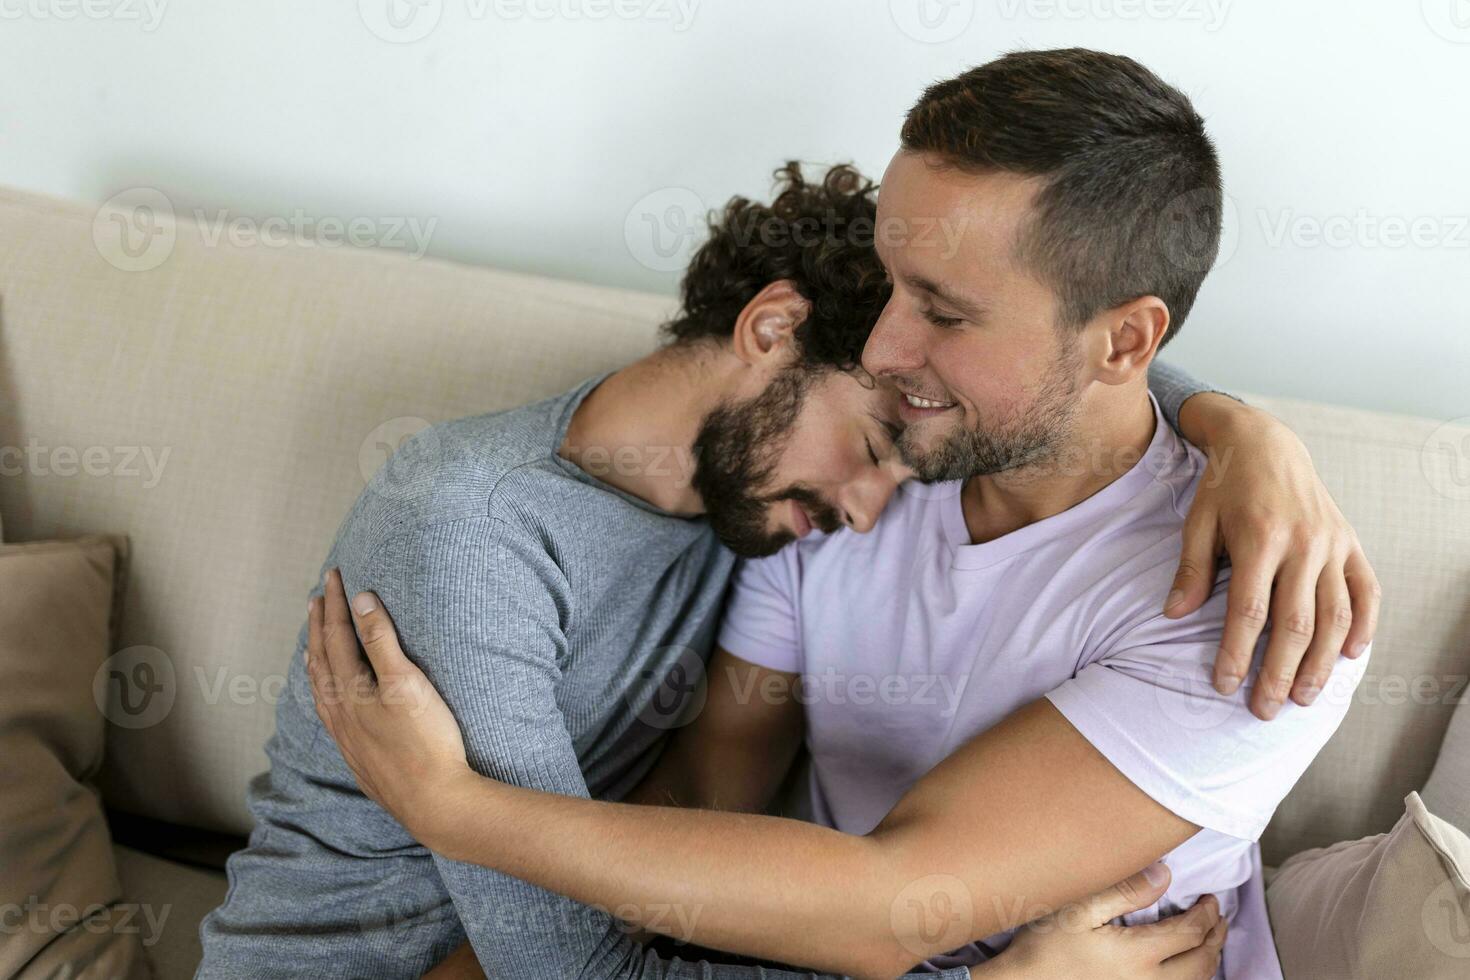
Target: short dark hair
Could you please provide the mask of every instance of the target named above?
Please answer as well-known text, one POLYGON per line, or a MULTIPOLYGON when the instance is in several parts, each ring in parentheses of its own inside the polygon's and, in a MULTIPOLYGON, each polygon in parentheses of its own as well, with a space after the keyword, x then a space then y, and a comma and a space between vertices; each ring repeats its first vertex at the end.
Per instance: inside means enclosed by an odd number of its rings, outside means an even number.
POLYGON ((1165 343, 1179 330, 1218 251, 1222 219, 1222 192, 1218 158, 1202 121, 1187 97, 1131 58, 1079 48, 1011 53, 928 88, 907 116, 901 134, 903 149, 937 156, 944 164, 969 173, 1005 172, 1045 178, 1031 216, 1018 235, 1016 258, 1057 291, 1063 324, 1078 327, 1103 310, 1145 295, 1159 295, 1171 312, 1165 343))
POLYGON ((891 292, 874 247, 877 186, 849 164, 832 166, 819 183, 805 180, 800 163, 793 161, 775 171, 776 189, 770 205, 737 196, 708 218, 710 236, 693 257, 682 282, 680 312, 662 329, 675 344, 730 337, 736 318, 752 298, 773 281, 790 280, 811 309, 794 333, 800 367, 849 371, 859 367, 863 346, 891 292))

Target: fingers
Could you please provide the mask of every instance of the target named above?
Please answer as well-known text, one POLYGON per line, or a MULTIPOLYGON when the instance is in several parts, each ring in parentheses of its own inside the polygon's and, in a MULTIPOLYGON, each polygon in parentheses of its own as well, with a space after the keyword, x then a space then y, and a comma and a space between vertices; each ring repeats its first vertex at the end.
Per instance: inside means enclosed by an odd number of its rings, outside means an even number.
POLYGON ((1232 558, 1239 552, 1228 587, 1226 620, 1215 668, 1214 681, 1217 691, 1224 695, 1233 695, 1240 686, 1250 666, 1258 639, 1267 621, 1271 586, 1278 562, 1259 549, 1249 552, 1238 547, 1232 558))
POLYGON ((1224 943, 1228 935, 1228 921, 1221 917, 1202 944, 1193 949, 1173 957, 1163 963, 1162 974, 1165 980, 1211 980, 1218 974, 1224 943))
POLYGON ((326 663, 323 641, 323 603, 320 597, 310 597, 308 603, 308 644, 305 660, 317 715, 329 732, 333 729, 328 709, 336 694, 328 689, 331 685, 330 673, 326 663))
POLYGON ((322 639, 324 650, 324 665, 338 683, 349 683, 366 671, 339 570, 333 568, 327 572, 321 601, 323 609, 322 639))
POLYGON ((1272 625, 1264 659, 1252 693, 1251 710, 1259 719, 1269 720, 1275 717, 1291 691, 1299 666, 1316 630, 1317 586, 1326 560, 1309 555, 1289 562, 1278 575, 1270 616, 1272 625))
POLYGON ((1088 924, 1095 928, 1121 916, 1153 905, 1163 896, 1172 877, 1166 865, 1157 862, 1148 868, 1084 900, 1083 903, 1088 910, 1088 924))
POLYGON ((1170 618, 1179 618, 1198 609, 1209 596, 1214 582, 1218 552, 1218 516, 1214 511, 1200 512, 1198 507, 1191 508, 1183 528, 1183 545, 1180 563, 1164 605, 1165 615, 1170 618))
POLYGON ((1352 624, 1345 641, 1344 652, 1351 658, 1357 658, 1364 653, 1376 633, 1381 595, 1381 587, 1361 548, 1356 546, 1346 561, 1344 571, 1352 609, 1352 624))
POLYGON ((415 669, 402 650, 394 623, 376 594, 371 592, 363 592, 352 598, 351 613, 357 636, 381 684, 387 679, 415 669))
POLYGON ((1330 565, 1325 567, 1317 583, 1316 606, 1316 629, 1297 674, 1292 691, 1292 700, 1304 706, 1311 705, 1327 682, 1335 665, 1352 622, 1352 612, 1347 584, 1341 568, 1330 565))
POLYGON ((1222 920, 1218 900, 1212 895, 1204 895, 1190 909, 1148 924, 1126 927, 1137 942, 1146 945, 1151 962, 1162 962, 1201 946, 1222 920))

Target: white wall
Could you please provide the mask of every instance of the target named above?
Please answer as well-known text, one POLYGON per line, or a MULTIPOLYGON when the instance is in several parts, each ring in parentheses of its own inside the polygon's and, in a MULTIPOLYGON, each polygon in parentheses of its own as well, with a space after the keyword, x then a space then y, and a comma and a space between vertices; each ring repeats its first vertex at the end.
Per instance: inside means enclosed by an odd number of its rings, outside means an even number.
POLYGON ((1171 356, 1226 386, 1451 418, 1470 416, 1470 192, 1465 181, 1470 154, 1470 0, 660 0, 0 0, 0 183, 99 202, 128 187, 157 187, 179 212, 351 222, 368 238, 449 258, 669 292, 678 279, 657 249, 647 219, 692 220, 691 208, 768 189, 770 169, 789 156, 818 161, 852 160, 877 176, 893 151, 902 114, 926 83, 1016 47, 1089 46, 1132 54, 1187 91, 1210 121, 1239 222, 1171 356))

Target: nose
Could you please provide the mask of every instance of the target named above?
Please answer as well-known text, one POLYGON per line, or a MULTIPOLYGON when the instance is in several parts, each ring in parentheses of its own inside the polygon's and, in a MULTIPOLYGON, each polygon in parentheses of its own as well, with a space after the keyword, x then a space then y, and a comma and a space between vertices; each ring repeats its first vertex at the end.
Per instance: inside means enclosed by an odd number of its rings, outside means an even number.
POLYGON ((891 498, 898 485, 899 478, 887 468, 875 470, 869 468, 867 472, 844 486, 840 503, 843 511, 847 515, 849 526, 858 533, 866 533, 872 530, 891 498))
POLYGON ((861 360, 863 368, 874 377, 896 374, 914 373, 924 365, 925 359, 923 346, 924 324, 901 306, 897 293, 888 301, 866 341, 861 360))

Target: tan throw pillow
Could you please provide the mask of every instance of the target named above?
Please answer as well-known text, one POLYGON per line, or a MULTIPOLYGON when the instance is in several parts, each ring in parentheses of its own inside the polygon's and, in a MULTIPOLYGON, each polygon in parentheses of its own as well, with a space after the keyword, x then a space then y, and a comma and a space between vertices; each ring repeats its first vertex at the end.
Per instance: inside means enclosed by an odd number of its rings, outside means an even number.
POLYGON ((1285 980, 1379 980, 1395 976, 1417 980, 1464 980, 1470 973, 1470 840, 1454 826, 1429 813, 1416 792, 1405 798, 1406 812, 1391 832, 1297 854, 1282 865, 1267 890, 1270 917, 1285 980))
POLYGON ((108 657, 121 539, 94 537, 74 541, 0 545, 0 869, 0 977, 133 980, 150 976, 139 932, 147 918, 122 903, 121 887, 113 864, 110 836, 96 791, 87 784, 103 760, 104 720, 93 695, 94 677, 108 657))
POLYGON ((1470 835, 1470 697, 1461 701, 1454 713, 1438 754, 1435 766, 1422 791, 1422 797, 1427 807, 1466 833, 1470 835))

